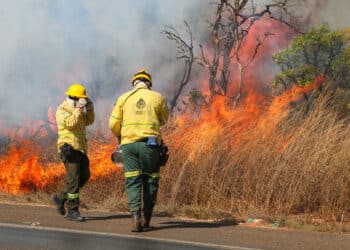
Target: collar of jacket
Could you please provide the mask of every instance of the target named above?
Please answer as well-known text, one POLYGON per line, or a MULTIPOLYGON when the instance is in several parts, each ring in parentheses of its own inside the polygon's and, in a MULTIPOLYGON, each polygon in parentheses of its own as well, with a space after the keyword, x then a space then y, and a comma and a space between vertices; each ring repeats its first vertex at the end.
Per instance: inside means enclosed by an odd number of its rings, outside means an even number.
POLYGON ((134 89, 145 88, 150 89, 148 85, 146 85, 148 84, 142 81, 137 81, 135 85, 134 84, 134 89))

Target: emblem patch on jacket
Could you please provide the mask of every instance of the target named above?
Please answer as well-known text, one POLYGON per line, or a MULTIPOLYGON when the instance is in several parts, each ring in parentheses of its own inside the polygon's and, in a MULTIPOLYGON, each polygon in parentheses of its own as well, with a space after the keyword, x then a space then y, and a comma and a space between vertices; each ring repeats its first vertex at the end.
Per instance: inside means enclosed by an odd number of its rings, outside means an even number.
POLYGON ((136 106, 138 109, 144 109, 146 105, 145 101, 141 98, 137 101, 136 106))

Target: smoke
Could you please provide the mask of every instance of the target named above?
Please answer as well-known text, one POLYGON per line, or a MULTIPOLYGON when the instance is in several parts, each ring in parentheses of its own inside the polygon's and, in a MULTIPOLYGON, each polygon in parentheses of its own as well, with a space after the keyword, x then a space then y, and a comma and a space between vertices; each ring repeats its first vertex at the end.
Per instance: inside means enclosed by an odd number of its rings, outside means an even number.
POLYGON ((310 24, 312 26, 316 26, 321 24, 325 24, 329 26, 333 29, 343 29, 349 27, 350 17, 348 13, 350 6, 350 1, 346 0, 329 1, 327 0, 290 0, 296 3, 300 2, 295 9, 294 12, 302 17, 306 18, 307 24, 310 24))
POLYGON ((348 0, 339 0, 335 1, 325 1, 324 6, 320 12, 319 17, 321 21, 327 23, 330 27, 335 28, 344 28, 349 27, 350 21, 349 8, 350 10, 350 1, 348 0))
MULTIPOLYGON (((6 121, 11 125, 20 125, 25 121, 45 118, 49 106, 56 106, 63 100, 65 91, 69 85, 75 82, 84 84, 93 100, 101 96, 110 100, 103 108, 109 112, 117 96, 122 92, 130 89, 130 79, 136 70, 146 68, 150 71, 154 80, 154 88, 164 93, 181 78, 182 69, 181 64, 176 59, 176 45, 159 33, 167 25, 174 25, 180 32, 184 32, 183 20, 187 20, 192 29, 196 44, 204 43, 208 29, 207 20, 212 20, 209 15, 214 15, 215 5, 211 5, 212 0, 180 0, 176 1, 148 0, 131 1, 111 0, 57 0, 49 1, 43 0, 11 1, 2 1, 0 8, 0 26, 2 33, 0 51, 1 64, 0 71, 0 122, 6 121)), ((319 3, 321 10, 311 12, 316 23, 327 22, 333 27, 345 27, 349 22, 349 17, 346 13, 350 4, 348 0, 340 0, 335 2, 320 0, 304 0, 312 4, 319 3)))
POLYGON ((187 20, 194 30, 200 30, 197 26, 201 25, 199 20, 201 15, 207 8, 210 0, 180 0, 176 1, 148 0, 135 1, 89 0, 56 0, 52 1, 40 0, 33 0, 23 1, 2 1, 0 8, 0 28, 2 32, 0 51, 1 64, 0 71, 0 121, 6 121, 10 124, 21 125, 24 121, 44 118, 49 106, 56 106, 63 100, 65 90, 73 83, 77 82, 85 85, 92 99, 103 96, 111 100, 109 106, 104 108, 109 111, 112 107, 114 99, 123 91, 130 89, 130 80, 135 71, 142 68, 146 68, 151 72, 156 90, 163 90, 167 84, 171 84, 177 76, 178 63, 175 58, 176 47, 160 34, 165 25, 173 25, 180 30, 183 25, 183 20, 187 20))

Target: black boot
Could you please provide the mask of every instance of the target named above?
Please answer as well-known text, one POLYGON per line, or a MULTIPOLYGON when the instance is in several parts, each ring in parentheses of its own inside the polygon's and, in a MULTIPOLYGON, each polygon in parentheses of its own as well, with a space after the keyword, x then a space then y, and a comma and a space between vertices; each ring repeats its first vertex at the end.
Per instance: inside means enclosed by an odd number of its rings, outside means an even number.
POLYGON ((76 221, 81 222, 85 220, 85 218, 81 216, 79 210, 77 209, 69 209, 67 215, 66 214, 65 218, 72 221, 76 221))
POLYGON ((54 195, 53 198, 53 202, 55 203, 57 212, 61 215, 65 215, 66 212, 64 206, 65 201, 64 201, 60 199, 59 198, 57 195, 54 195))
POLYGON ((134 232, 142 232, 141 214, 141 212, 139 211, 135 211, 133 212, 132 213, 132 218, 131 231, 134 232))
POLYGON ((152 217, 152 211, 149 211, 145 212, 144 210, 143 217, 143 223, 142 223, 144 228, 151 228, 150 225, 150 221, 152 217))

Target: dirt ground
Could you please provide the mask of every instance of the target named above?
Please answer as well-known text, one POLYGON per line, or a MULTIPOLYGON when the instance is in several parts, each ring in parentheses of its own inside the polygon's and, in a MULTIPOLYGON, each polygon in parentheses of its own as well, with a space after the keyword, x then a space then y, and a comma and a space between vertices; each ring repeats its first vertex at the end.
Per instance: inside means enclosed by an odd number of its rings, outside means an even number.
POLYGON ((29 227, 57 229, 72 230, 128 235, 135 235, 139 237, 145 237, 196 242, 235 247, 240 247, 266 249, 345 249, 350 249, 350 235, 339 233, 325 233, 307 232, 248 226, 248 224, 238 224, 231 222, 214 222, 187 220, 179 218, 167 217, 154 217, 152 220, 153 229, 140 233, 131 233, 129 229, 130 225, 129 214, 103 211, 87 210, 81 210, 82 215, 86 217, 86 222, 74 222, 68 221, 58 214, 53 206, 36 206, 25 204, 3 204, 0 204, 0 225, 15 224, 29 227))

